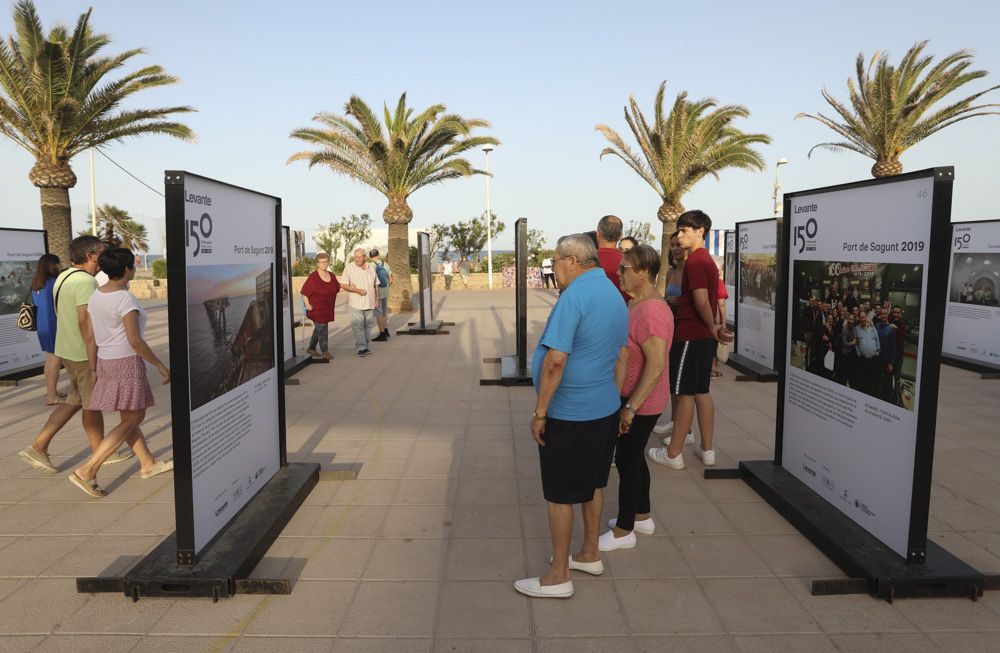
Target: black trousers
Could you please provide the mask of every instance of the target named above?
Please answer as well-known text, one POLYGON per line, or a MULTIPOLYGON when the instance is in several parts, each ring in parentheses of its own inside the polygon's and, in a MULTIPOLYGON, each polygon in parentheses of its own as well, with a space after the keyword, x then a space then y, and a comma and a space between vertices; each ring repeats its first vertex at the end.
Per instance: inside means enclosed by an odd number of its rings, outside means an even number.
MULTIPOLYGON (((629 433, 620 436, 617 443, 616 462, 619 475, 619 507, 617 517, 617 527, 627 531, 634 530, 635 514, 648 514, 651 509, 649 493, 650 489, 650 474, 645 455, 645 449, 651 432, 660 416, 661 415, 635 415, 629 433)), ((623 398, 622 405, 626 404, 627 398, 623 398)))

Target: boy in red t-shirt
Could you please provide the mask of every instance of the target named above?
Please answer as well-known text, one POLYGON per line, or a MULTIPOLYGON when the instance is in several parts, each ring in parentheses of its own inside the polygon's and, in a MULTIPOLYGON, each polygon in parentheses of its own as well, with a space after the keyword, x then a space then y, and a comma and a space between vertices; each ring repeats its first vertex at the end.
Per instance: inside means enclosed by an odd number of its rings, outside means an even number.
MULTIPOLYGON (((673 340, 670 352, 670 364, 671 394, 676 397, 673 433, 685 434, 690 431, 696 408, 702 441, 700 448, 696 448, 695 453, 708 467, 716 463, 713 447, 714 423, 714 405, 709 393, 712 363, 715 357, 718 342, 732 342, 732 334, 724 327, 724 315, 720 313, 718 300, 719 282, 718 268, 704 246, 704 236, 711 228, 711 218, 702 211, 695 210, 683 213, 677 220, 677 242, 687 253, 682 283, 682 293, 677 302, 673 340)), ((684 469, 682 452, 685 437, 672 438, 669 447, 648 449, 647 456, 652 461, 676 469, 684 469)))

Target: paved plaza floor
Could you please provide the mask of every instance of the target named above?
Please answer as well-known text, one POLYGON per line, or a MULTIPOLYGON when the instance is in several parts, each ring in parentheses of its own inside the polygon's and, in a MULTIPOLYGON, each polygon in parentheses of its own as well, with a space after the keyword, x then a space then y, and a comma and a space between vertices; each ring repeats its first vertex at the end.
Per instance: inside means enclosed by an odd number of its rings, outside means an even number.
MULTIPOLYGON (((438 292, 439 318, 455 322, 447 336, 394 337, 363 360, 356 356, 344 309, 330 330, 335 361, 303 369, 286 391, 289 458, 325 464, 362 463, 358 481, 320 481, 254 573, 261 578, 287 574, 296 581, 291 596, 237 596, 229 600, 143 599, 136 604, 118 594, 76 594, 75 577, 120 572, 174 530, 171 475, 142 481, 135 463, 107 467, 99 477, 111 494, 101 501, 87 498, 64 478, 85 454, 86 441, 78 418, 54 440, 52 454, 61 474, 51 476, 27 467, 15 454, 32 439, 47 417, 40 377, 0 391, 0 652, 13 651, 412 651, 571 652, 594 651, 1000 651, 1000 591, 975 602, 964 599, 879 601, 864 595, 811 597, 810 580, 843 574, 740 480, 703 480, 701 462, 687 453, 687 470, 652 469, 652 501, 657 534, 641 537, 635 549, 603 554, 607 572, 599 578, 573 571, 576 594, 571 600, 529 599, 513 591, 513 580, 545 572, 550 547, 535 444, 526 428, 535 402, 533 388, 480 387, 479 380, 499 372, 481 359, 514 352, 513 292, 507 290, 438 292)), ((983 572, 1000 573, 1000 382, 946 366, 942 371, 929 536, 983 572)), ((719 468, 773 456, 776 384, 734 383, 734 370, 724 367, 725 378, 712 383, 718 414, 716 442, 719 468)), ((171 455, 169 392, 154 379, 157 402, 143 427, 156 455, 171 455)), ((554 291, 529 292, 529 342, 533 345, 556 298, 554 291)), ((148 340, 166 361, 168 311, 162 306, 150 309, 148 340)), ((615 516, 617 479, 613 471, 604 518, 615 516)), ((408 316, 392 316, 393 330, 408 316)), ((574 546, 580 541, 579 511, 574 546)))

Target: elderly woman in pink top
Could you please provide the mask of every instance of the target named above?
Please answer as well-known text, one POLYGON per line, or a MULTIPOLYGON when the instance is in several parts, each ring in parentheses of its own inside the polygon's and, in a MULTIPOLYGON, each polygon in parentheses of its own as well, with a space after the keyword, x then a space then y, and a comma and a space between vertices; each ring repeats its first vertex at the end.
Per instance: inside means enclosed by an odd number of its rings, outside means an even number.
POLYGON ((631 296, 629 304, 628 356, 621 359, 616 367, 616 382, 623 391, 616 459, 619 476, 619 506, 617 518, 609 520, 610 530, 599 537, 599 547, 602 552, 636 547, 636 532, 651 535, 656 527, 650 513, 650 474, 644 454, 645 446, 653 427, 669 401, 669 372, 667 368, 668 352, 674 329, 673 314, 655 285, 660 266, 660 257, 656 250, 648 245, 640 245, 624 252, 619 269, 621 288, 631 296))

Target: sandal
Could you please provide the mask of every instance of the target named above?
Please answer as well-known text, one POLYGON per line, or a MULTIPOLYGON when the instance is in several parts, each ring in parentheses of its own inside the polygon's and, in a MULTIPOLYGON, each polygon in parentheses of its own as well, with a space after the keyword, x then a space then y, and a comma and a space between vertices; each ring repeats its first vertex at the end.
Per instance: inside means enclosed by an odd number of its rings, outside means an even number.
POLYGON ((107 494, 98 484, 96 479, 82 479, 73 472, 67 477, 70 481, 84 492, 92 497, 99 498, 106 496, 107 494))
POLYGON ((174 464, 172 460, 167 460, 165 461, 158 461, 147 471, 142 471, 140 475, 142 479, 148 479, 165 472, 173 470, 174 464))
POLYGON ((711 373, 711 377, 714 378, 719 378, 723 377, 723 373, 720 371, 715 371, 711 373))

